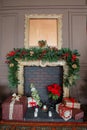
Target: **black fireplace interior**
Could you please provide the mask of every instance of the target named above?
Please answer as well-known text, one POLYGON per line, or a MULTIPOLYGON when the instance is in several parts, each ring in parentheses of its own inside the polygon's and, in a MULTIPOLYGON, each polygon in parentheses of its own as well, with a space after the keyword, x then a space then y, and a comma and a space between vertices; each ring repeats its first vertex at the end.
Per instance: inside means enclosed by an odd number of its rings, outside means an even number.
POLYGON ((55 83, 59 84, 63 89, 63 67, 61 66, 49 66, 45 67, 35 66, 25 66, 24 69, 24 95, 29 96, 31 96, 30 84, 33 83, 35 86, 43 102, 47 102, 48 101, 48 97, 47 86, 52 84, 55 83))

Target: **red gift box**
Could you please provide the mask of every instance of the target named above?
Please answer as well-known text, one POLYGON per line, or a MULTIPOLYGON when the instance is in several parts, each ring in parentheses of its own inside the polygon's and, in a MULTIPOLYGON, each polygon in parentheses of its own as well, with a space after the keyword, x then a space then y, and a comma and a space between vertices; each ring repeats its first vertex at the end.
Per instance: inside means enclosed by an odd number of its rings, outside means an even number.
POLYGON ((2 119, 7 120, 23 120, 25 113, 27 109, 27 97, 25 96, 20 97, 19 100, 17 100, 13 101, 13 97, 11 96, 9 97, 3 102, 2 107, 2 119))
POLYGON ((63 103, 64 103, 66 107, 73 108, 81 109, 80 108, 80 103, 79 103, 73 98, 69 98, 65 97, 67 98, 63 98, 63 103))
POLYGON ((84 112, 80 109, 72 109, 72 117, 76 120, 78 120, 84 117, 84 112))
POLYGON ((72 109, 65 106, 65 105, 61 103, 56 105, 56 109, 57 113, 59 113, 60 116, 66 121, 72 118, 72 109))

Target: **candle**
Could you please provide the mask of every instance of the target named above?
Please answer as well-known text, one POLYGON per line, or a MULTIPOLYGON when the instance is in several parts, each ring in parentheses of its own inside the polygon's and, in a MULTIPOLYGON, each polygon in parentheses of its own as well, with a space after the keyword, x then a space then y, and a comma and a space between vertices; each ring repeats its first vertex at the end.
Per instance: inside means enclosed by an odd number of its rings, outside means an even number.
POLYGON ((36 116, 37 118, 38 114, 35 110, 34 115, 35 118, 36 116))
POLYGON ((49 118, 50 117, 52 117, 52 112, 50 110, 48 113, 49 118))

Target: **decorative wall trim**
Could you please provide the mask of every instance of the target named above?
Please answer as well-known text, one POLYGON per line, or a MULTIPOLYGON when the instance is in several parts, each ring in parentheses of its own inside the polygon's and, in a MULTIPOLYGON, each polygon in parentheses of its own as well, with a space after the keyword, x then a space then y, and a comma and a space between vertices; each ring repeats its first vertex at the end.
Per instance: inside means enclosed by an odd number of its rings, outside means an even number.
POLYGON ((75 10, 80 9, 78 10, 82 9, 81 10, 87 9, 87 6, 85 5, 81 5, 83 6, 79 5, 78 6, 76 5, 72 5, 74 6, 69 5, 71 6, 65 5, 67 6, 63 5, 64 6, 58 5, 50 5, 52 6, 46 5, 44 6, 42 5, 38 6, 25 6, 27 7, 23 6, 19 7, 20 6, 16 7, 18 6, 13 7, 15 6, 7 7, 0 7, 0 11, 8 11, 12 10, 17 11, 18 9, 18 11, 22 10, 20 11, 27 10, 35 10, 33 9, 37 10, 41 9, 39 10, 46 10, 44 9, 51 10, 49 9, 54 10, 56 9, 57 10, 63 9, 61 10, 73 9, 77 9, 75 10))
POLYGON ((23 6, 21 7, 26 6, 24 7, 29 6, 40 6, 45 5, 43 6, 49 5, 47 6, 55 5, 53 6, 58 5, 60 6, 63 5, 65 6, 66 5, 70 6, 68 5, 73 5, 73 6, 77 5, 81 5, 81 6, 86 4, 86 0, 65 0, 67 1, 63 0, 47 0, 49 1, 43 0, 45 1, 41 0, 37 0, 37 2, 34 0, 30 1, 24 0, 26 1, 22 0, 14 0, 16 1, 8 0, 2 0, 2 3, 4 7, 10 7, 14 6, 18 7, 23 6))
MULTIPOLYGON (((25 18, 25 35, 24 44, 25 48, 29 48, 30 47, 29 40, 29 35, 30 23, 30 19, 49 19, 47 18, 52 19, 57 19, 57 26, 56 24, 57 28, 57 33, 56 31, 57 35, 57 41, 56 45, 57 43, 56 47, 59 49, 61 49, 62 45, 62 19, 63 15, 62 14, 56 15, 58 14, 35 14, 27 15, 26 13, 25 18)), ((46 38, 45 40, 47 40, 46 38)))

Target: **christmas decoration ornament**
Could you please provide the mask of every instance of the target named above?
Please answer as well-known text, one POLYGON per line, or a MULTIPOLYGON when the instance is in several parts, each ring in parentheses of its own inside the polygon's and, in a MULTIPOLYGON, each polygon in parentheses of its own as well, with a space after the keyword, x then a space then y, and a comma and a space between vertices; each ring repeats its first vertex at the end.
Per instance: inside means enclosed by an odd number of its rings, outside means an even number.
POLYGON ((30 56, 33 56, 34 54, 34 52, 32 51, 30 51, 30 56))
POLYGON ((61 87, 57 84, 51 84, 53 85, 49 85, 47 88, 49 93, 49 97, 53 99, 53 100, 57 100, 61 95, 62 94, 61 87))
POLYGON ((57 104, 56 107, 56 112, 66 121, 67 121, 72 118, 72 109, 65 106, 64 104, 60 103, 61 104, 57 104))
POLYGON ((8 65, 11 67, 14 67, 14 64, 12 63, 8 65))
POLYGON ((43 62, 47 62, 51 63, 61 61, 63 60, 67 63, 65 64, 67 65, 63 66, 65 71, 67 71, 64 74, 63 79, 64 77, 63 82, 63 86, 65 87, 69 87, 75 84, 75 83, 79 76, 79 71, 80 67, 79 58, 78 58, 80 55, 77 50, 73 50, 72 52, 69 48, 63 48, 60 50, 58 50, 58 49, 54 47, 49 47, 49 46, 47 47, 33 47, 28 49, 24 48, 19 48, 15 49, 7 54, 6 57, 6 62, 8 65, 8 74, 9 86, 12 90, 13 89, 17 87, 19 83, 18 78, 18 70, 19 72, 18 60, 25 61, 39 61, 39 60, 43 62), (14 66, 11 65, 14 64, 14 66))
POLYGON ((40 47, 45 47, 47 42, 46 40, 42 40, 38 41, 39 48, 40 47))
POLYGON ((31 91, 31 95, 36 102, 39 107, 43 106, 42 105, 42 102, 40 101, 40 97, 37 90, 36 89, 33 83, 30 84, 31 91))
POLYGON ((72 68, 76 69, 78 67, 76 66, 78 65, 74 64, 73 63, 72 68))

